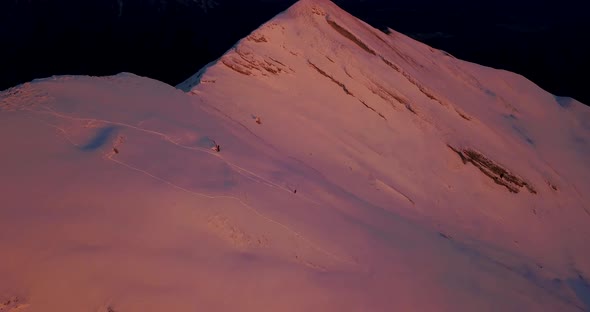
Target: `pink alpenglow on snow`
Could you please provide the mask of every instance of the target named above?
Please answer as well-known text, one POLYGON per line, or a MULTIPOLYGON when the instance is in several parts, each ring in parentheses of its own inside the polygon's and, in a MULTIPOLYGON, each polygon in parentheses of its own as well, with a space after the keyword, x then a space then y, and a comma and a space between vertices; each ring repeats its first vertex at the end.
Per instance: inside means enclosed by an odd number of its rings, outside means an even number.
POLYGON ((0 93, 0 195, 0 312, 101 311, 588 311, 590 305, 590 109, 575 100, 553 96, 520 75, 464 62, 389 29, 388 35, 351 16, 329 1, 302 0, 249 35, 216 61, 175 88, 151 79, 125 73, 109 77, 62 76, 36 80, 0 93))

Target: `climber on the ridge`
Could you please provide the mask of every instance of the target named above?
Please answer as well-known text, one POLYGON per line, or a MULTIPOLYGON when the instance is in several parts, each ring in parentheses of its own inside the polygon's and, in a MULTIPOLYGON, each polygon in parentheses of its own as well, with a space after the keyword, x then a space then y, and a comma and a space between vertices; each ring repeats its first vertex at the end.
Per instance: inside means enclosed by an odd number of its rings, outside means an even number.
POLYGON ((213 139, 213 143, 214 145, 211 149, 217 152, 220 152, 220 145, 218 145, 213 139))

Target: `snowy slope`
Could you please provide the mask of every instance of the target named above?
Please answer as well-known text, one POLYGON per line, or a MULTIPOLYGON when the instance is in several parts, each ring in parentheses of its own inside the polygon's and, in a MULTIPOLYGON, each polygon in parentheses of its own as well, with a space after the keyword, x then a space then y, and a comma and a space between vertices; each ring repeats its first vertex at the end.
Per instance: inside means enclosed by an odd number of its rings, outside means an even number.
POLYGON ((590 226, 590 165, 590 109, 575 101, 550 95, 521 76, 461 61, 441 51, 434 50, 391 30, 389 36, 375 30, 325 0, 303 0, 255 31, 218 60, 176 88, 128 73, 110 77, 55 77, 24 84, 0 94, 0 140, 5 148, 0 155, 2 200, 0 212, 0 311, 475 311, 582 311, 590 308, 590 226), (210 148, 219 143, 219 154, 210 148))

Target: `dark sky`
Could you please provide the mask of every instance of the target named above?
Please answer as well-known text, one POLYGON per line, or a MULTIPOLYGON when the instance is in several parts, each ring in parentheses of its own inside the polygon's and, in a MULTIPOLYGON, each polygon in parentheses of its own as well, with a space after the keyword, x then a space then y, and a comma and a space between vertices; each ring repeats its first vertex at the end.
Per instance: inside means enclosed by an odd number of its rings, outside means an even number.
MULTIPOLYGON (((34 79, 59 74, 108 75, 126 71, 154 78, 175 85, 194 73, 204 65, 218 57, 238 40, 293 3, 293 0, 216 0, 217 5, 204 11, 199 2, 187 0, 123 0, 122 12, 116 0, 9 0, 0 2, 0 90, 34 79)), ((448 52, 459 58, 520 73, 552 93, 574 97, 586 103, 590 103, 590 93, 585 86, 586 76, 590 69, 589 21, 587 16, 590 4, 583 1, 564 0, 560 1, 498 0, 494 1, 436 0, 390 1, 378 0, 335 0, 336 3, 354 15, 381 29, 387 26, 448 52)))

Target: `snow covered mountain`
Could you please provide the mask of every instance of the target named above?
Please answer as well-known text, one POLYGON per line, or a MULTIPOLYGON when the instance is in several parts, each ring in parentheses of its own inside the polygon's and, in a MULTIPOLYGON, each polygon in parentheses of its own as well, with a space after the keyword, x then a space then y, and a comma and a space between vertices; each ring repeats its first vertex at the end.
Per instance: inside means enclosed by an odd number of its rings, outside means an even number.
POLYGON ((586 190, 590 189, 590 109, 575 100, 553 96, 521 76, 465 62, 390 30, 388 35, 377 31, 326 0, 302 0, 252 33, 217 60, 175 88, 151 79, 125 73, 109 77, 62 76, 33 81, 0 93, 0 141, 5 148, 0 156, 2 203, 0 213, 0 311, 458 311, 584 311, 590 309, 590 200, 586 190))

